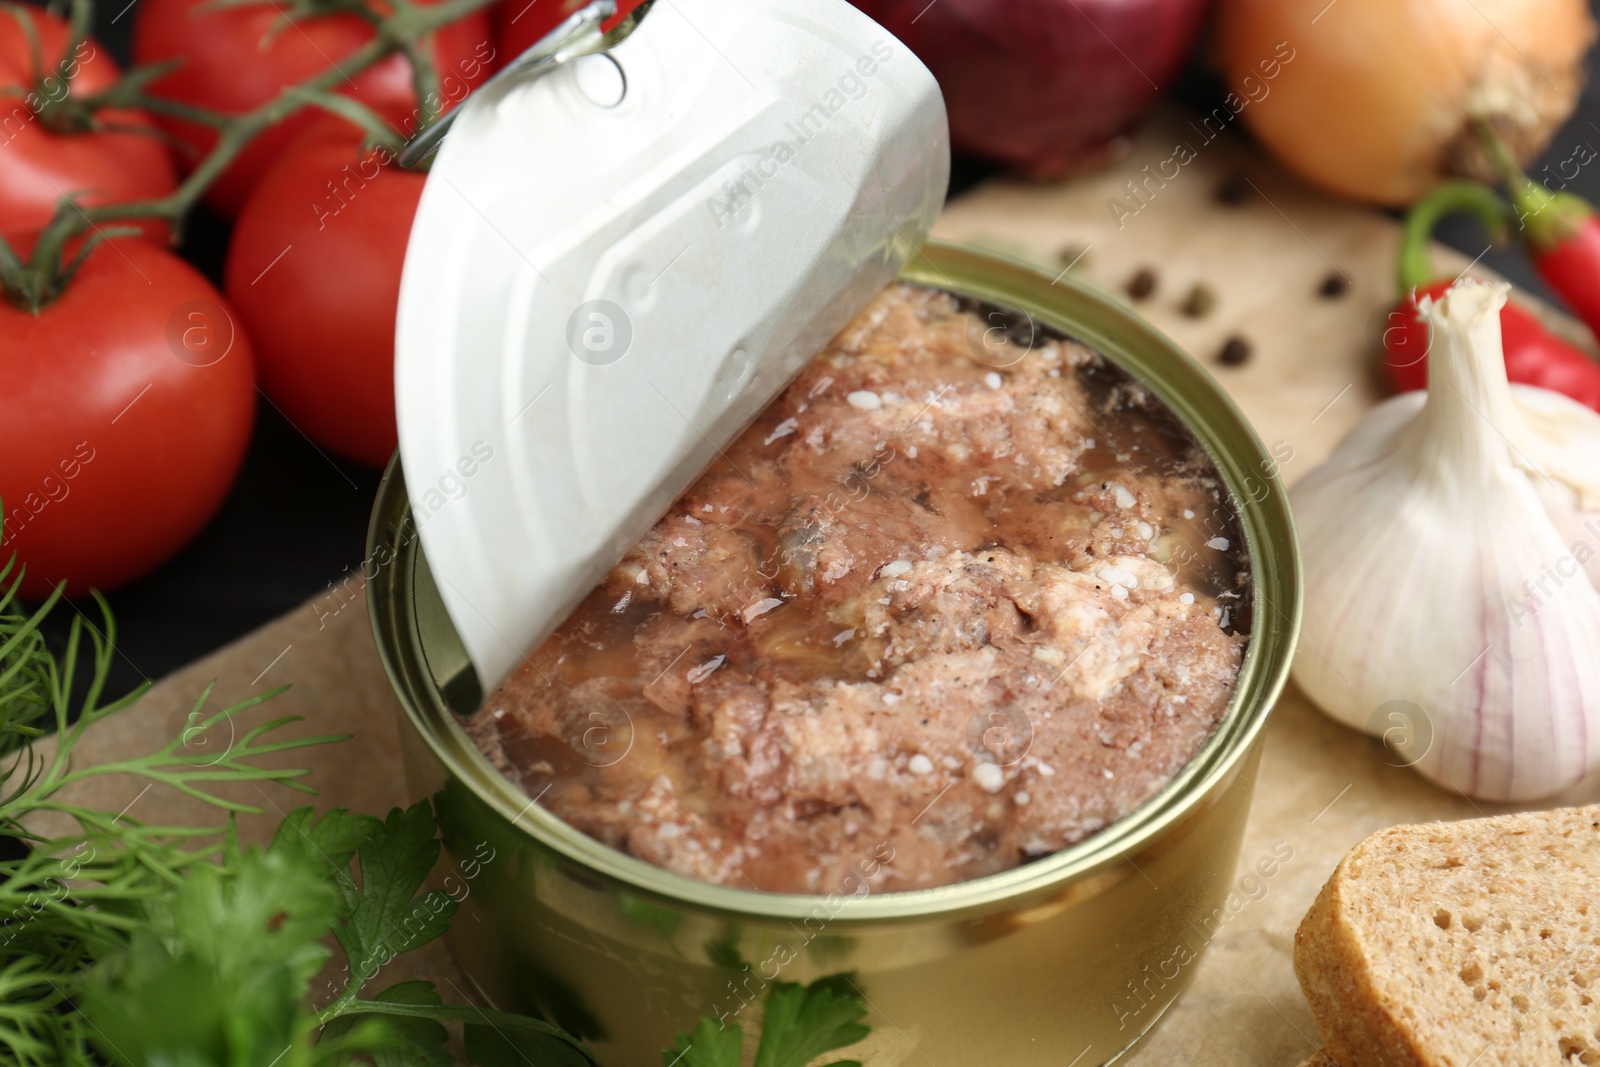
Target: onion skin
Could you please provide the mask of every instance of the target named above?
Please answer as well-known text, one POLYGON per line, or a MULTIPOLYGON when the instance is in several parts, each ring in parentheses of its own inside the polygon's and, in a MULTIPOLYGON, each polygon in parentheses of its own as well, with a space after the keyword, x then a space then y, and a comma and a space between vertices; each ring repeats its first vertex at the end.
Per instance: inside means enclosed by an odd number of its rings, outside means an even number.
POLYGON ((911 48, 937 78, 946 99, 953 145, 959 150, 991 158, 1035 177, 1058 177, 1110 161, 1126 151, 1128 136, 1162 93, 1171 88, 1195 40, 1211 0, 936 0, 854 0, 855 4, 911 48))
POLYGON ((1494 170, 1473 129, 1473 116, 1482 116, 1522 162, 1537 156, 1572 110, 1585 80, 1583 60, 1596 32, 1585 0, 1335 0, 1220 0, 1215 39, 1217 61, 1228 84, 1243 96, 1244 80, 1283 41, 1294 49, 1295 57, 1270 84, 1270 92, 1246 106, 1241 117, 1264 146, 1286 166, 1318 187, 1346 197, 1393 206, 1407 206, 1449 177, 1495 178, 1494 170))

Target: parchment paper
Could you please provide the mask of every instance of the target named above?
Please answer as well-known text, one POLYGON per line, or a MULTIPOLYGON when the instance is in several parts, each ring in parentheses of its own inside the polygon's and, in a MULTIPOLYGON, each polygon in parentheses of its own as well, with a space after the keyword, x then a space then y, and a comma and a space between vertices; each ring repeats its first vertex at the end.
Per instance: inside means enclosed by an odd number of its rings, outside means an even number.
MULTIPOLYGON (((1087 245, 1074 275, 1115 290, 1142 266, 1158 272, 1157 293, 1136 307, 1211 368, 1249 416, 1290 482, 1323 458, 1382 392, 1368 368, 1375 309, 1392 297, 1392 267, 1399 228, 1382 215, 1321 197, 1265 162, 1229 135, 1209 143, 1179 115, 1155 123, 1123 165, 1063 186, 995 182, 952 204, 936 234, 1029 256, 1054 273, 1087 245), (1188 318, 1178 308, 1197 281, 1213 289, 1218 303, 1206 318, 1188 318), (1213 355, 1234 334, 1249 339, 1253 357, 1241 367, 1217 367, 1213 355), (1226 207, 1212 195, 1224 176, 1248 178, 1246 202, 1226 207), (1350 284, 1341 297, 1325 299, 1317 291, 1335 273, 1350 284), (1176 167, 1170 161, 1182 141, 1196 157, 1176 167)), ((1374 742, 1323 717, 1291 687, 1267 726, 1266 748, 1228 919, 1198 966, 1194 986, 1126 1062, 1135 1066, 1292 1067, 1320 1043, 1289 963, 1293 931, 1343 852, 1378 828, 1401 822, 1465 818, 1508 810, 1445 793, 1398 766, 1374 742)), ((394 699, 378 663, 359 580, 330 590, 270 625, 161 681, 136 708, 96 728, 79 749, 82 761, 98 761, 144 751, 182 732, 196 695, 214 678, 218 704, 286 683, 293 687, 239 723, 299 714, 313 733, 354 733, 354 741, 283 757, 283 764, 311 767, 317 807, 343 806, 378 813, 404 801, 394 699)), ((190 823, 214 818, 180 795, 127 779, 101 781, 78 798, 152 822, 190 823)), ((459 1000, 468 987, 438 944, 390 967, 383 978, 430 977, 459 1000)), ((245 836, 262 840, 290 807, 313 801, 283 788, 246 789, 239 797, 267 810, 242 822, 245 836)), ((938 1061, 938 1049, 897 1048, 893 1027, 880 1026, 872 1058, 879 1063, 938 1061)), ((1592 779, 1543 807, 1600 801, 1600 779, 1592 779)), ((1460 270, 1467 258, 1440 249, 1440 270, 1460 270)), ((1573 323, 1550 318, 1565 333, 1582 338, 1573 323)))

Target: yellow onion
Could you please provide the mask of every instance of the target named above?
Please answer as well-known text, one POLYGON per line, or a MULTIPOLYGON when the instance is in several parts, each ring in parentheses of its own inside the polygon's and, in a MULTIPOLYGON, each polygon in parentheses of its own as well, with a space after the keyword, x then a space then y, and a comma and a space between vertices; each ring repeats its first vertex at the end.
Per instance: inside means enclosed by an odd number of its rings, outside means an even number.
POLYGON ((1228 105, 1279 160, 1312 183, 1344 196, 1397 206, 1411 203, 1448 176, 1494 177, 1472 124, 1481 116, 1523 162, 1538 154, 1573 107, 1584 81, 1583 58, 1596 33, 1586 0, 1251 0, 1221 0, 1216 37, 1217 59, 1232 92, 1228 105))

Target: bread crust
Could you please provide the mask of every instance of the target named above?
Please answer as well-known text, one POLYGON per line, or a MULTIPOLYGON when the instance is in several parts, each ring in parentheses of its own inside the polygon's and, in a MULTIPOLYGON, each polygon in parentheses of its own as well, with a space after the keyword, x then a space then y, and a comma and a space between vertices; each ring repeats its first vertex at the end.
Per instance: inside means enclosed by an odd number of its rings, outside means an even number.
POLYGON ((1359 872, 1363 858, 1409 827, 1393 827, 1372 835, 1347 854, 1323 887, 1295 933, 1294 968, 1327 1047, 1322 1053, 1337 1063, 1360 1064, 1364 1067, 1422 1067, 1423 1062, 1378 994, 1367 953, 1351 918, 1354 909, 1350 898, 1353 880, 1359 893, 1359 872))
POLYGON ((1589 1063, 1600 1056, 1600 1012, 1584 981, 1575 980, 1577 992, 1549 1009, 1527 997, 1539 956, 1564 943, 1575 975, 1591 969, 1584 946, 1600 941, 1600 898, 1592 909, 1573 897, 1600 886, 1600 805, 1459 822, 1392 827, 1373 834, 1347 854, 1324 886, 1295 933, 1294 967, 1333 1062, 1350 1067, 1463 1067, 1472 1057, 1460 1048, 1473 1031, 1516 1033, 1509 1046, 1499 1040, 1477 1066, 1542 1062, 1554 1041, 1551 1019, 1587 1044, 1571 1050, 1562 1036, 1560 1062, 1589 1063))

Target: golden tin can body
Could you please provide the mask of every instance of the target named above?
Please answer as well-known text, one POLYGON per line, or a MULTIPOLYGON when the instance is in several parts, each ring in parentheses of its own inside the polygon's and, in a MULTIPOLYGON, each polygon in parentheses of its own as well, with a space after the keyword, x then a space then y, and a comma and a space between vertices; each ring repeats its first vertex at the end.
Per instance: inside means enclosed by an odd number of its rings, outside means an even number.
POLYGON ((1110 1062, 1148 1030, 1190 982, 1200 955, 1224 919, 1260 754, 1260 729, 1287 675, 1299 621, 1300 577, 1292 520, 1271 460, 1237 408, 1201 368, 1140 319, 1093 291, 969 249, 934 244, 902 277, 1017 312, 1094 347, 1153 391, 1205 447, 1234 500, 1250 559, 1253 619, 1250 642, 1230 709, 1200 754, 1159 793, 1127 818, 1059 853, 1001 874, 931 890, 872 894, 866 869, 852 892, 822 896, 764 893, 701 883, 618 853, 554 818, 494 770, 455 722, 450 708, 474 706, 482 696, 421 554, 398 469, 391 468, 379 493, 368 541, 376 573, 369 595, 378 647, 405 711, 401 725, 409 789, 433 800, 465 903, 449 937, 457 958, 482 993, 497 1006, 540 1013, 587 1040, 607 1067, 656 1067, 663 1048, 705 1014, 752 1027, 768 984, 847 973, 871 1009, 872 1038, 846 1055, 874 1064, 1100 1065, 1110 1062))

